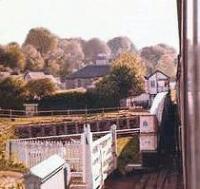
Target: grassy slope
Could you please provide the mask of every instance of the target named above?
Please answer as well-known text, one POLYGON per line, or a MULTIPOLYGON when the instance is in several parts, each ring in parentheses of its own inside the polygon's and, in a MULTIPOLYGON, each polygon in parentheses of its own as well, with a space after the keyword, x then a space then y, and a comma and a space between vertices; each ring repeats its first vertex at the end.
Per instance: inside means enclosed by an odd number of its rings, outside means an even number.
POLYGON ((129 163, 138 163, 140 161, 139 146, 138 136, 134 136, 132 137, 128 137, 118 138, 117 140, 117 144, 118 162, 118 170, 122 173, 124 173, 124 170, 125 166, 129 163))
POLYGON ((7 170, 23 172, 26 171, 26 168, 21 164, 16 163, 12 161, 9 161, 5 159, 5 153, 6 141, 11 138, 15 138, 14 133, 14 125, 10 122, 6 121, 2 119, 0 121, 0 171, 4 171, 7 170))

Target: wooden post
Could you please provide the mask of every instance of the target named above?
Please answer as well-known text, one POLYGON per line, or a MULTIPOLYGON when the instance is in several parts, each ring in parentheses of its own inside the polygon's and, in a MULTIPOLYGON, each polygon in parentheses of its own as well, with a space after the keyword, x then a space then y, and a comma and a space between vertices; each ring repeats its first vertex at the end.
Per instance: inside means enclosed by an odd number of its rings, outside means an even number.
POLYGON ((118 116, 117 115, 116 126, 118 128, 120 128, 120 121, 118 116))
POLYGON ((30 167, 30 163, 28 149, 27 142, 25 142, 25 147, 24 145, 25 150, 24 148, 25 152, 24 157, 25 155, 24 160, 24 165, 25 163, 26 167, 30 167))
POLYGON ((10 118, 12 118, 12 109, 10 109, 10 118))
POLYGON ((99 121, 97 119, 96 124, 96 128, 98 129, 96 129, 99 133, 100 130, 99 125, 99 121))
POLYGON ((31 126, 27 128, 28 130, 29 139, 30 138, 32 138, 32 127, 31 126))
POLYGON ((79 133, 78 126, 78 122, 75 122, 75 131, 77 135, 79 133))
POLYGON ((83 183, 86 183, 87 179, 86 168, 87 164, 86 166, 86 145, 85 147, 86 143, 86 138, 85 133, 82 133, 81 136, 81 142, 82 156, 82 164, 83 168, 82 173, 83 171, 83 177, 82 175, 83 179, 83 183))
POLYGON ((67 124, 68 123, 64 124, 64 134, 68 134, 67 124))
POLYGON ((11 141, 10 140, 6 142, 6 153, 5 157, 7 160, 11 160, 11 141))
POLYGON ((93 139, 92 134, 90 130, 90 125, 88 124, 84 126, 84 132, 82 136, 82 140, 83 150, 84 154, 82 155, 84 156, 83 159, 84 162, 83 163, 84 166, 82 167, 84 168, 83 172, 83 178, 86 183, 86 189, 93 189, 94 185, 93 187, 94 180, 93 176, 92 161, 92 145, 93 139))
POLYGON ((42 126, 41 129, 41 135, 44 136, 45 136, 45 126, 42 126))
POLYGON ((57 126, 56 125, 52 125, 52 131, 54 136, 58 135, 57 134, 57 127, 56 129, 57 126))
POLYGON ((126 120, 127 129, 130 129, 130 118, 127 117, 126 120))
POLYGON ((112 139, 113 140, 112 143, 112 150, 114 162, 114 169, 118 168, 117 167, 117 137, 116 130, 117 126, 116 125, 112 125, 111 127, 112 139))

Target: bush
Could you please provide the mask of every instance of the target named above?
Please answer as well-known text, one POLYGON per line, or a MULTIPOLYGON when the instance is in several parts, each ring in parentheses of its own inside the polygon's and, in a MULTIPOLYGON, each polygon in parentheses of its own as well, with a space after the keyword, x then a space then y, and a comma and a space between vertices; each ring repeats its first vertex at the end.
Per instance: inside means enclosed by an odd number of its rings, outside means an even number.
POLYGON ((72 92, 57 94, 51 96, 45 97, 39 102, 39 108, 42 110, 48 110, 52 109, 57 110, 76 109, 83 109, 88 108, 86 109, 95 108, 99 108, 114 107, 119 106, 119 102, 115 101, 113 97, 108 97, 98 94, 94 91, 89 91, 85 93, 77 92, 72 92))
POLYGON ((0 161, 0 170, 3 171, 12 171, 21 172, 23 173, 27 171, 27 169, 23 164, 12 162, 14 161, 7 160, 3 158, 1 158, 0 161))
POLYGON ((7 78, 0 82, 0 106, 1 108, 12 109, 21 109, 23 108, 23 104, 25 100, 25 94, 26 92, 25 85, 24 81, 18 78, 10 77, 11 78, 7 78))

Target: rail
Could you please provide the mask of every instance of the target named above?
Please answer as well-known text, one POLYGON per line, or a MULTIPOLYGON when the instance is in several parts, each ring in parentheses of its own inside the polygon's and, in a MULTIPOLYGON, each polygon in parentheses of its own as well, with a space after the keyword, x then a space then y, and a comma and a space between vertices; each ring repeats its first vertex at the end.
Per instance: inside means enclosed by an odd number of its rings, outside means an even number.
MULTIPOLYGON (((66 139, 71 137, 72 138, 81 138, 81 134, 82 136, 81 132, 80 134, 72 134, 64 135, 54 136, 38 137, 27 138, 17 139, 10 139, 9 141, 13 142, 24 141, 41 140, 56 140, 54 139, 60 140, 65 139, 66 141, 66 139)), ((135 134, 140 132, 140 128, 135 128, 131 129, 122 129, 116 130, 116 134, 118 135, 135 134)), ((94 136, 103 135, 110 133, 110 131, 99 131, 97 132, 92 132, 92 133, 94 136)))
MULTIPOLYGON (((112 108, 103 108, 79 109, 75 109, 57 110, 43 110, 35 112, 28 113, 24 110, 5 109, 0 109, 0 117, 5 118, 20 118, 28 117, 47 116, 68 116, 75 115, 73 116, 86 115, 92 115, 104 113, 111 112, 118 112, 122 110, 128 110, 128 108, 114 107, 112 108)), ((140 110, 142 110, 138 108, 135 108, 135 111, 140 110)))

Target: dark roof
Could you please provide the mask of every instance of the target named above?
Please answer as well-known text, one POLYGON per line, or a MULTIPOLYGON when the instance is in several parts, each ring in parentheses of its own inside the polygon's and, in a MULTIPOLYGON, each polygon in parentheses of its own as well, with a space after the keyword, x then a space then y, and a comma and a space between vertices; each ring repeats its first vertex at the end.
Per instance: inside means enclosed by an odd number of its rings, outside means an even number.
POLYGON ((160 70, 156 70, 147 76, 144 77, 147 79, 148 79, 156 73, 158 72, 164 75, 168 78, 170 78, 170 77, 161 71, 160 70))
POLYGON ((95 78, 102 77, 109 74, 111 71, 111 66, 110 64, 106 64, 98 65, 94 64, 92 65, 88 65, 81 69, 71 74, 66 78, 69 79, 73 79, 80 78, 84 79, 89 78, 95 78))

